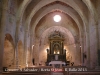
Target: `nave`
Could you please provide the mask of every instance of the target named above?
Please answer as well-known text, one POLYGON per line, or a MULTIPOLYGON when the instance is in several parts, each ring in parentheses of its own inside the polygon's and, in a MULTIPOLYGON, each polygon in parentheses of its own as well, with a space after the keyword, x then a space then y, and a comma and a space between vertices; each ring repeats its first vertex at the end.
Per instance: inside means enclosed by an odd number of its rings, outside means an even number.
POLYGON ((99 73, 100 69, 100 0, 0 0, 0 75, 8 74, 11 75, 15 74, 16 75, 24 75, 22 74, 29 75, 27 74, 34 75, 44 74, 46 75, 50 74, 51 75, 85 75, 96 75, 94 74, 100 75, 99 73), (30 72, 21 71, 5 72, 5 69, 9 70, 14 69, 12 70, 20 69, 33 68, 33 66, 37 67, 37 68, 41 69, 41 67, 48 68, 46 67, 55 68, 53 69, 58 68, 63 72, 35 72, 34 74, 34 71, 30 72), (81 72, 77 71, 77 67, 83 68, 81 72), (72 67, 75 71, 76 72, 72 72, 68 67, 72 67), (85 66, 88 70, 84 72, 83 71, 83 70, 85 66), (66 67, 71 71, 65 71, 65 67, 66 67))

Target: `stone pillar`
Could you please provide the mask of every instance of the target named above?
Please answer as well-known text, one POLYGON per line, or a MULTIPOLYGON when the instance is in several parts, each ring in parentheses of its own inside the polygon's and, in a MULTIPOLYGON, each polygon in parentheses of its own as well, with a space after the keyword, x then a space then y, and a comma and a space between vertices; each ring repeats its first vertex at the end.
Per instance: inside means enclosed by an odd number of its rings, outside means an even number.
POLYGON ((27 62, 27 51, 28 49, 27 44, 27 40, 28 36, 27 38, 28 34, 28 30, 25 30, 24 41, 24 59, 23 57, 24 61, 24 66, 26 67, 28 65, 27 62))
POLYGON ((81 36, 84 34, 81 34, 80 41, 80 57, 81 55, 80 60, 80 65, 84 66, 83 65, 83 56, 84 48, 84 44, 83 40, 85 40, 84 37, 81 36))
POLYGON ((97 39, 97 56, 98 60, 97 58, 98 65, 97 63, 97 68, 100 69, 100 38, 99 40, 100 36, 99 33, 100 29, 98 28, 100 28, 98 23, 96 23, 96 27, 97 39))
POLYGON ((16 42, 15 47, 15 54, 14 59, 15 57, 14 64, 14 68, 18 68, 18 64, 19 66, 18 61, 18 42, 16 42))
POLYGON ((30 66, 33 66, 33 58, 34 48, 33 41, 33 37, 31 33, 30 34, 30 54, 31 58, 30 63, 31 61, 30 66))
POLYGON ((91 68, 90 67, 90 44, 89 35, 89 31, 87 34, 87 44, 88 42, 87 47, 87 67, 91 68))
POLYGON ((18 47, 19 37, 20 29, 19 31, 20 27, 19 29, 20 23, 19 19, 16 23, 16 27, 15 38, 15 64, 14 62, 15 68, 18 68, 19 64, 18 63, 18 47))
POLYGON ((0 14, 2 14, 0 18, 1 18, 1 21, 0 24, 1 22, 0 27, 0 74, 2 71, 3 66, 2 65, 3 59, 4 45, 5 31, 6 26, 7 14, 8 4, 8 0, 2 0, 2 5, 3 3, 2 8, 0 12, 3 12, 0 14))
POLYGON ((82 50, 82 46, 80 44, 80 65, 82 65, 82 52, 83 54, 82 50))
POLYGON ((64 46, 63 41, 61 42, 62 44, 62 53, 63 55, 64 46))
POLYGON ((50 47, 49 45, 50 49, 49 48, 50 51, 50 55, 51 53, 51 40, 50 43, 50 47))
POLYGON ((53 54, 53 48, 52 43, 54 42, 50 41, 51 43, 51 50, 50 48, 51 54, 53 54))
POLYGON ((37 67, 39 64, 39 39, 37 37, 35 40, 34 52, 35 64, 37 67))

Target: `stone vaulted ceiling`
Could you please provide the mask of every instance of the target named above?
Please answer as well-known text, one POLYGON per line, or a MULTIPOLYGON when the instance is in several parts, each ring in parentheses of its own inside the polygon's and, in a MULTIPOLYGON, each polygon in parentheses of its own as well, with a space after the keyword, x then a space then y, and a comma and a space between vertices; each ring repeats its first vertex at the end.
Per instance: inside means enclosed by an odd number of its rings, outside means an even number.
POLYGON ((88 15, 89 13, 93 15, 93 16, 96 20, 96 16, 94 16, 96 14, 95 9, 95 5, 96 1, 93 2, 93 0, 25 0, 21 1, 19 0, 20 5, 19 10, 17 13, 17 22, 21 21, 21 19, 23 20, 24 15, 25 17, 25 21, 26 19, 25 23, 26 31, 28 30, 37 37, 41 37, 41 36, 46 30, 51 31, 50 27, 56 26, 59 26, 59 29, 55 27, 54 28, 54 30, 58 30, 58 31, 62 32, 63 28, 63 27, 70 31, 75 38, 75 36, 80 37, 84 34, 82 33, 87 31, 88 20, 89 16, 88 15), (53 20, 53 16, 56 14, 57 14, 61 15, 62 19, 61 22, 57 23, 56 24, 53 20))

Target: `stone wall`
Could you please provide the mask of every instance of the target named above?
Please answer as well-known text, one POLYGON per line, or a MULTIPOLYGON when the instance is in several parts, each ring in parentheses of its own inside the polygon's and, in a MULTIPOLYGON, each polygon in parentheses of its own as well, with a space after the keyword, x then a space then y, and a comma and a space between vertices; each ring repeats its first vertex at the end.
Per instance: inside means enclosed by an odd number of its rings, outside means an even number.
MULTIPOLYGON (((0 25, 1 23, 1 18, 2 14, 1 16, 2 12, 2 1, 0 0, 0 25)), ((1 28, 1 27, 0 26, 0 28, 1 28)))
POLYGON ((98 33, 99 40, 99 44, 98 55, 98 60, 99 64, 98 64, 100 67, 100 3, 99 5, 100 1, 100 0, 98 0, 97 4, 97 8, 98 18, 98 31, 99 35, 98 33))
POLYGON ((97 40, 98 42, 98 37, 96 24, 93 18, 92 19, 92 15, 90 15, 90 19, 89 28, 89 33, 90 47, 90 64, 93 69, 97 64, 97 47, 98 43, 97 40))
MULTIPOLYGON (((8 55, 6 54, 8 57, 9 58, 7 58, 4 56, 4 60, 6 60, 7 59, 7 61, 11 62, 8 64, 7 63, 7 67, 10 67, 8 65, 12 65, 10 63, 14 63, 8 59, 10 58, 14 57, 13 60, 14 62, 15 60, 14 66, 14 68, 16 64, 19 65, 21 65, 23 68, 24 57, 23 59, 24 54, 23 56, 24 50, 24 34, 25 36, 24 32, 26 31, 24 29, 25 25, 24 27, 25 19, 23 19, 23 23, 21 20, 21 22, 18 29, 19 31, 18 35, 16 32, 17 24, 16 19, 16 15, 18 11, 18 9, 17 0, 8 0, 7 10, 6 13, 8 14, 5 14, 6 17, 5 22, 5 26, 6 24, 5 28, 6 26, 5 31, 4 33, 6 33, 4 34, 9 33, 11 35, 14 43, 13 48, 15 48, 11 51, 13 52, 13 50, 15 50, 16 57, 15 55, 11 56, 13 55, 9 56, 11 55, 9 54, 8 55), (20 41, 21 39, 22 44, 20 44, 19 45, 18 40, 20 41), (16 33, 18 36, 16 40, 16 33)), ((4 55, 6 53, 8 52, 8 53, 11 53, 9 49, 9 47, 8 49, 5 45, 4 48, 5 49, 4 51, 4 55), (5 50, 6 50, 9 50, 6 52, 5 50)))
MULTIPOLYGON (((4 33, 10 33, 12 35, 13 39, 15 38, 15 34, 16 26, 16 14, 17 6, 16 8, 17 3, 16 5, 16 0, 9 0, 8 3, 7 16, 6 14, 7 20, 5 20, 6 24, 6 32, 4 33)), ((14 41, 15 41, 15 40, 14 39, 14 41)))
POLYGON ((14 67, 14 47, 13 40, 10 34, 6 34, 4 43, 4 47, 3 60, 3 67, 7 67, 10 68, 14 67))

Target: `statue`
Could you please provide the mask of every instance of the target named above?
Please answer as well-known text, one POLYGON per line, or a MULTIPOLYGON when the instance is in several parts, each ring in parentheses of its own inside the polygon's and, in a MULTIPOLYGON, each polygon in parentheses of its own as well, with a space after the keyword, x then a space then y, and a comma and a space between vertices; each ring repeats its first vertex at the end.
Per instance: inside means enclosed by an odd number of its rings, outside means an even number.
POLYGON ((58 44, 57 46, 56 44, 54 47, 54 54, 59 54, 60 53, 59 48, 58 44))

